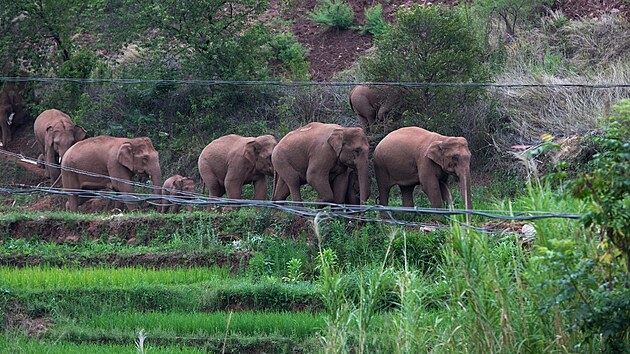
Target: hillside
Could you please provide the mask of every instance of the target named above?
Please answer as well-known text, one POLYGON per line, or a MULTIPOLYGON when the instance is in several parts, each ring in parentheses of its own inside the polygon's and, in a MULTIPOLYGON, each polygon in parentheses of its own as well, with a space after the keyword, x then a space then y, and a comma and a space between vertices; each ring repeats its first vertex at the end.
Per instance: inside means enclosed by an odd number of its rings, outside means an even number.
MULTIPOLYGON (((331 80, 335 74, 350 67, 360 56, 365 55, 372 44, 372 39, 370 35, 361 35, 357 30, 344 30, 328 29, 324 26, 310 21, 307 16, 309 11, 313 11, 317 4, 318 0, 304 0, 297 3, 293 11, 290 11, 287 19, 293 22, 291 28, 301 44, 309 50, 308 60, 310 64, 310 72, 312 81, 324 81, 331 80)), ((630 3, 623 0, 602 1, 594 0, 558 0, 549 9, 540 9, 541 13, 552 11, 558 11, 570 19, 593 18, 612 12, 619 12, 630 19, 630 3)), ((379 3, 383 6, 383 13, 385 18, 390 21, 397 8, 413 3, 435 4, 440 3, 448 5, 458 3, 454 0, 419 1, 381 0, 348 0, 355 12, 354 26, 360 26, 364 24, 364 9, 379 3)))

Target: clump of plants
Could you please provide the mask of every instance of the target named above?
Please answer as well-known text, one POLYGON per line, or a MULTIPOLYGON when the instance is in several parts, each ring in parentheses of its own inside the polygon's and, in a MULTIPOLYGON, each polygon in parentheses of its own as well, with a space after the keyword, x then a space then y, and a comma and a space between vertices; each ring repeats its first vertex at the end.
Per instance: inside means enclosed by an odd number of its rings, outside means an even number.
POLYGON ((383 17, 382 10, 382 4, 377 4, 364 10, 365 25, 361 26, 361 34, 369 33, 375 36, 381 35, 387 31, 388 26, 383 17))
POLYGON ((351 27, 354 19, 354 11, 351 5, 341 0, 324 0, 317 5, 314 11, 308 13, 309 18, 313 21, 329 27, 340 29, 347 29, 351 27))

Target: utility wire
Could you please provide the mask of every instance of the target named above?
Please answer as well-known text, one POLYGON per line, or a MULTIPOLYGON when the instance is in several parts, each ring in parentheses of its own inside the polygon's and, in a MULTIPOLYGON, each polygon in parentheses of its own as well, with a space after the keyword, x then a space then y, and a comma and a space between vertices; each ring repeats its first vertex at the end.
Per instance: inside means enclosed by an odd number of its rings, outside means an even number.
MULTIPOLYGON (((157 206, 187 205, 198 206, 236 207, 252 207, 273 209, 308 218, 322 217, 329 218, 341 218, 365 222, 376 222, 392 224, 409 227, 422 227, 434 229, 447 227, 396 219, 393 213, 429 214, 443 216, 456 222, 452 217, 456 215, 473 215, 486 218, 508 221, 529 221, 554 218, 573 219, 578 219, 582 216, 577 214, 534 211, 511 213, 506 215, 504 211, 494 211, 398 207, 377 205, 342 205, 333 203, 313 202, 267 201, 248 200, 210 197, 201 194, 180 191, 122 179, 115 178, 91 172, 36 160, 8 151, 0 150, 0 153, 23 161, 35 164, 39 163, 48 166, 92 177, 114 180, 137 187, 171 192, 171 195, 155 194, 127 193, 104 190, 87 190, 33 186, 18 184, 14 188, 0 187, 0 194, 28 194, 43 193, 67 196, 76 196, 80 198, 95 198, 106 199, 124 203, 139 203, 144 202, 157 206), (371 214, 380 214, 382 217, 370 217, 371 214)), ((483 232, 494 233, 490 230, 462 223, 462 226, 483 232)))

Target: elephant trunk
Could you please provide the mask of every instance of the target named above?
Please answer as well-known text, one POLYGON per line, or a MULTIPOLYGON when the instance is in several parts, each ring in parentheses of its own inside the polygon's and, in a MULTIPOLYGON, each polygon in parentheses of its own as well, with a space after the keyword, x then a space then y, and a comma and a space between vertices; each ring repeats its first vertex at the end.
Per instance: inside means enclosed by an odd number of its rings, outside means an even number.
POLYGON ((161 189, 162 185, 161 176, 161 172, 159 168, 156 170, 151 172, 150 175, 151 180, 154 187, 153 189, 153 193, 156 194, 162 194, 161 189))
POLYGON ((365 204, 370 195, 370 184, 367 163, 363 164, 357 165, 357 173, 359 184, 359 189, 360 203, 365 204))
POLYGON ((472 210, 471 194, 470 185, 470 171, 465 171, 458 174, 459 182, 459 186, 463 201, 466 209, 468 210, 472 210))

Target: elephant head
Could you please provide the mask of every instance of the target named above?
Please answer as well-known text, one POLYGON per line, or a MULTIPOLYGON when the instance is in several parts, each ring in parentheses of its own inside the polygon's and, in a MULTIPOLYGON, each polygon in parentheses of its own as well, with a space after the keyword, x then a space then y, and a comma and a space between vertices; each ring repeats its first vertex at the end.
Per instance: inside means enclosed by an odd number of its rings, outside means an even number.
POLYGON ((365 203, 369 197, 370 193, 370 188, 368 166, 368 158, 369 144, 364 131, 360 128, 340 128, 332 131, 328 139, 328 143, 332 148, 340 164, 355 170, 359 181, 359 188, 360 202, 365 203))
POLYGON ((274 172, 271 158, 272 152, 277 143, 274 137, 270 135, 262 135, 246 143, 244 154, 246 159, 250 162, 252 166, 255 166, 255 171, 272 177, 274 172))
POLYGON ((194 192, 195 190, 195 183, 193 179, 188 177, 181 177, 176 179, 173 183, 173 189, 186 192, 194 192))
POLYGON ((472 203, 470 199, 470 164, 471 154, 468 148, 466 139, 462 137, 445 137, 444 139, 432 142, 426 152, 426 156, 441 167, 443 171, 451 175, 457 176, 459 180, 459 187, 466 209, 472 209, 472 203))
POLYGON ((146 137, 142 137, 128 140, 120 145, 117 152, 117 162, 129 170, 133 174, 148 176, 155 187, 154 193, 159 195, 161 184, 161 173, 158 153, 153 146, 151 140, 146 137))
POLYGON ((74 125, 71 127, 64 124, 57 124, 46 127, 45 144, 48 151, 52 152, 56 151, 60 160, 54 162, 60 162, 68 149, 75 143, 84 139, 87 135, 86 130, 80 126, 74 125))

